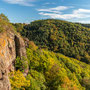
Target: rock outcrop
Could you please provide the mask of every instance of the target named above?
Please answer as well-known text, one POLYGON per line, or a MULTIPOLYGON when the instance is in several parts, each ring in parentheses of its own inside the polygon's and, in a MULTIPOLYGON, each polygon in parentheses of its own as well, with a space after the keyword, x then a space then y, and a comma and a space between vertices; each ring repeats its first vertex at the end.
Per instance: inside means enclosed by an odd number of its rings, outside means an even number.
POLYGON ((0 90, 11 90, 10 84, 8 76, 8 72, 12 71, 13 69, 14 71, 14 65, 13 67, 16 57, 19 56, 21 57, 24 56, 26 57, 26 53, 25 44, 23 39, 20 35, 15 33, 12 31, 6 31, 2 33, 0 33, 0 90))

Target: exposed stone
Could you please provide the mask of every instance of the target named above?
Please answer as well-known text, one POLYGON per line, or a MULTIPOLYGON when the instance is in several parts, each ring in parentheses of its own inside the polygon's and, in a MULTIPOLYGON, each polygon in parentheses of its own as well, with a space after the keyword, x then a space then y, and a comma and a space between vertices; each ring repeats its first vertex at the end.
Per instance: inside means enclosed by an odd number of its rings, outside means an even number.
POLYGON ((3 84, 0 80, 0 89, 3 88, 3 84))
POLYGON ((25 45, 28 49, 29 47, 30 42, 28 38, 24 38, 25 44, 25 45))
POLYGON ((25 44, 23 38, 22 39, 20 35, 16 36, 15 34, 15 40, 14 38, 16 49, 16 56, 23 57, 21 56, 25 56, 26 58, 26 53, 25 44))
POLYGON ((25 44, 23 38, 18 34, 13 33, 15 32, 8 31, 7 32, 1 33, 0 34, 0 90, 11 90, 10 81, 9 83, 8 73, 13 70, 14 70, 14 65, 13 67, 16 57, 19 56, 20 57, 25 56, 26 58, 26 53, 25 44))
POLYGON ((0 79, 2 79, 2 73, 0 69, 0 79))

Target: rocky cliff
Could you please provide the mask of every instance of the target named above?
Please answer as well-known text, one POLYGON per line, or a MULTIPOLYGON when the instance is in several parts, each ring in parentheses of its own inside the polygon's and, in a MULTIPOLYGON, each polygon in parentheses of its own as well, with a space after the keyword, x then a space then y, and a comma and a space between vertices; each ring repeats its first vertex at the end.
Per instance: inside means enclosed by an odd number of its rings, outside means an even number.
POLYGON ((8 76, 8 72, 12 71, 13 69, 14 71, 14 63, 17 56, 21 56, 19 57, 25 56, 26 58, 26 53, 25 44, 23 39, 19 34, 14 32, 13 30, 11 31, 7 30, 7 31, 0 33, 0 90, 11 90, 10 84, 8 76))

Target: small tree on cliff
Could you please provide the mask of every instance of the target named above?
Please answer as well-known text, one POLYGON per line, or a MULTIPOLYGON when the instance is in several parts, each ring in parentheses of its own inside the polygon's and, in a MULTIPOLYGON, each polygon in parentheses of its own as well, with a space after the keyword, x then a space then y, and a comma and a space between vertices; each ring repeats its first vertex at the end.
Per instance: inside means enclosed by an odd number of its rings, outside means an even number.
POLYGON ((5 16, 2 12, 0 15, 0 18, 8 22, 9 22, 9 18, 8 20, 7 16, 5 16))

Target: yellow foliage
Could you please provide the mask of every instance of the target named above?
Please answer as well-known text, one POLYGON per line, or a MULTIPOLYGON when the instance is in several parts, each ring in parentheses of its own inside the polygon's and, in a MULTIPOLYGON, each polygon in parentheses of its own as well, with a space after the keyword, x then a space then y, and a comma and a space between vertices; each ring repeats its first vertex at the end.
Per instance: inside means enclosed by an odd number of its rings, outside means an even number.
POLYGON ((48 60, 50 64, 51 68, 54 64, 55 63, 53 58, 48 58, 48 60))
POLYGON ((17 71, 11 72, 9 75, 10 80, 11 84, 12 90, 16 90, 17 88, 20 89, 23 87, 21 86, 25 87, 29 87, 30 86, 30 82, 31 81, 27 80, 26 79, 23 74, 23 72, 22 74, 19 70, 17 71))

